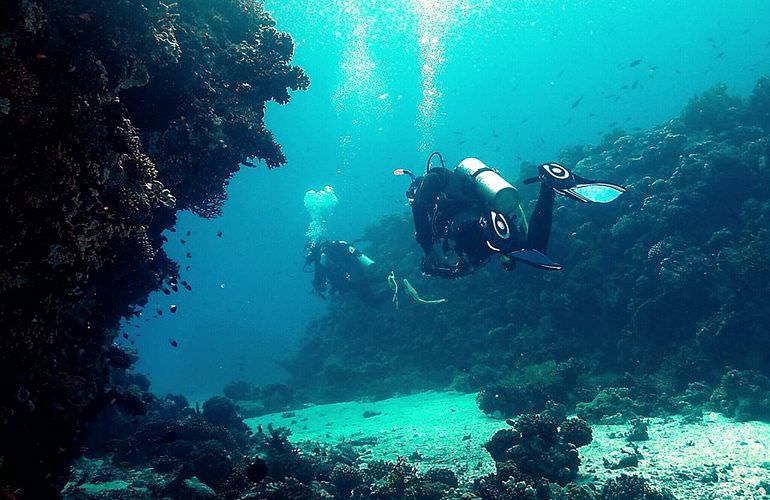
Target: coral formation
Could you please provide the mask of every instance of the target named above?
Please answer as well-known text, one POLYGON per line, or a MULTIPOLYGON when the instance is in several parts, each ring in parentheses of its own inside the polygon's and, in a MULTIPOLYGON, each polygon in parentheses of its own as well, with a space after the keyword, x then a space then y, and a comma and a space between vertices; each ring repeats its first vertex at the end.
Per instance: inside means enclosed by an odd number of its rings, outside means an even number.
POLYGON ((0 156, 3 237, 0 242, 0 324, 4 333, 0 353, 0 397, 5 403, 0 411, 0 481, 39 499, 58 491, 66 480, 67 466, 80 447, 83 425, 98 408, 117 398, 140 409, 143 403, 127 393, 107 393, 108 364, 125 367, 131 360, 110 346, 121 318, 139 315, 148 293, 176 280, 179 268, 163 253, 161 231, 174 225, 176 210, 188 208, 206 216, 218 213, 228 179, 247 158, 260 158, 271 168, 284 162, 284 156, 263 123, 265 101, 287 102, 289 90, 307 87, 307 77, 290 63, 294 44, 253 1, 195 1, 168 4, 144 2, 13 0, 5 7, 0 26, 0 137, 4 146, 0 156))

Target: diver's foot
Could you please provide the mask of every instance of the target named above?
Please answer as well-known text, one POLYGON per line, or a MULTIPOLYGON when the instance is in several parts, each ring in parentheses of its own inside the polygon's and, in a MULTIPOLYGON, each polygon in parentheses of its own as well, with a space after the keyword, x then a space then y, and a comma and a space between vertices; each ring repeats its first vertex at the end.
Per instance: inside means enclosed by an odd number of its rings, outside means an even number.
POLYGON ((563 166, 557 163, 546 163, 548 164, 543 164, 538 167, 538 177, 543 183, 557 190, 559 186, 574 184, 574 181, 571 180, 572 174, 563 166))

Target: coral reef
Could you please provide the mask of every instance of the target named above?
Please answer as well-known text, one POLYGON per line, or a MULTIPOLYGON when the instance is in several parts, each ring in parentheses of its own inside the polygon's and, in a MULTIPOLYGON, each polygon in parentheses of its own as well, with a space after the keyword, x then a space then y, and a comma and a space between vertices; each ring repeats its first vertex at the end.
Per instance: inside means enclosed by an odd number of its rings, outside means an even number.
POLYGON ((560 432, 557 421, 546 413, 523 415, 513 422, 512 429, 499 430, 485 446, 497 464, 497 479, 508 480, 504 475, 510 473, 510 477, 516 477, 517 481, 523 481, 533 488, 544 481, 565 485, 576 478, 580 460, 577 449, 578 445, 566 440, 570 438, 580 441, 582 446, 591 442, 591 431, 584 422, 572 422, 568 427, 581 426, 581 433, 560 432))
POLYGON ((761 373, 753 370, 737 370, 733 369, 724 374, 719 385, 713 392, 710 399, 710 403, 717 410, 740 421, 757 420, 770 420, 770 379, 761 373))
POLYGON ((621 474, 621 475, 605 484, 599 496, 600 500, 673 500, 675 497, 665 489, 661 490, 654 488, 647 480, 640 476, 634 475, 621 474))
POLYGON ((0 247, 0 326, 4 332, 0 352, 0 435, 0 483, 38 499, 57 493, 66 480, 68 462, 78 453, 84 425, 98 408, 118 399, 141 411, 144 403, 129 392, 116 394, 106 391, 110 365, 126 367, 132 360, 110 347, 121 318, 138 315, 150 292, 177 280, 178 266, 163 253, 161 231, 174 225, 176 210, 188 208, 204 215, 216 215, 224 197, 223 187, 242 161, 257 157, 273 168, 285 160, 263 122, 265 101, 287 102, 289 90, 307 87, 307 77, 290 63, 294 44, 254 2, 237 0, 195 1, 168 4, 144 2, 13 0, 6 6, 0 25, 0 135, 4 145, 0 155, 0 196, 5 209, 0 217, 3 232, 0 247))

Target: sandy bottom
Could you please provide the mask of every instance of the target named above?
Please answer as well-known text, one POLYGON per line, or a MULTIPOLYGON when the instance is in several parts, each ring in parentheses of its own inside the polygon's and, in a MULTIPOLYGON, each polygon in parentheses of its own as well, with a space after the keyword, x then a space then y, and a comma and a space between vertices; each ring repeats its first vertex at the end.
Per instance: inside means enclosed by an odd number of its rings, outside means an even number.
MULTIPOLYGON (((344 440, 356 447, 363 461, 378 459, 392 460, 401 455, 406 456, 421 471, 440 466, 453 469, 463 482, 494 471, 494 464, 483 446, 496 430, 507 427, 505 422, 485 416, 475 405, 475 395, 450 392, 429 392, 372 402, 351 402, 312 406, 289 413, 263 415, 245 421, 256 432, 260 424, 266 429, 269 423, 292 429, 292 441, 311 447, 316 443, 332 445, 344 440)), ((770 498, 770 424, 757 422, 739 423, 717 414, 706 414, 699 423, 685 423, 680 418, 648 419, 650 440, 637 444, 641 458, 637 467, 613 471, 604 466, 603 459, 628 444, 622 436, 628 427, 623 425, 594 425, 594 443, 580 449, 582 458, 580 481, 603 481, 620 473, 639 473, 651 479, 658 485, 670 488, 679 499, 770 498)))

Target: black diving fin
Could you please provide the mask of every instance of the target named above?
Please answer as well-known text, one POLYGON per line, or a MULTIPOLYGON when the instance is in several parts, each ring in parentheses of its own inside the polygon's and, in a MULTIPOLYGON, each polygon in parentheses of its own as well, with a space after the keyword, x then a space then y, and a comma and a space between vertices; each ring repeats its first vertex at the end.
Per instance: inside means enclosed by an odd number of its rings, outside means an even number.
POLYGON ((540 251, 532 249, 524 249, 505 254, 506 256, 529 265, 543 269, 552 270, 561 270, 562 266, 551 259, 540 251))
POLYGON ((522 181, 526 184, 537 182, 542 182, 551 187, 558 193, 584 203, 611 203, 627 190, 624 187, 610 182, 589 180, 573 174, 564 167, 556 163, 549 163, 538 166, 539 176, 522 181))

